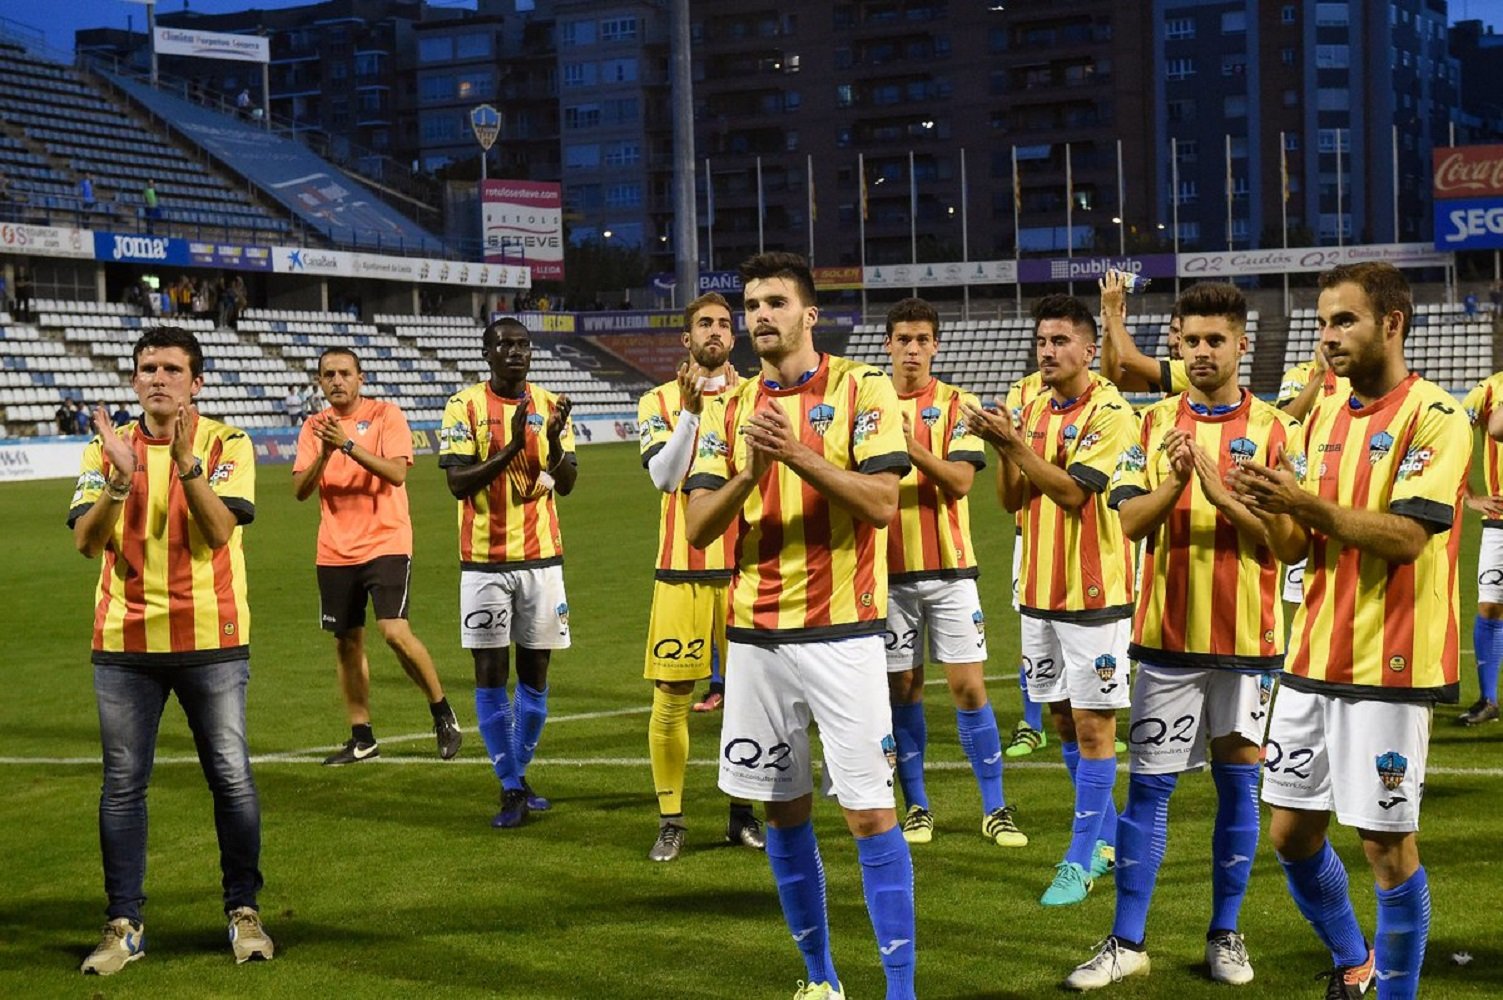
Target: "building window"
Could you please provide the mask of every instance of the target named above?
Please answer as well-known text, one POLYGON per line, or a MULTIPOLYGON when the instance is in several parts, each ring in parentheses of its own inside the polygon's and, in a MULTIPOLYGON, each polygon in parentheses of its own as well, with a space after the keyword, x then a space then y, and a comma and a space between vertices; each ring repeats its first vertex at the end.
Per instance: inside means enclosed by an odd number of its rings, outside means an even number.
POLYGON ((585 46, 595 44, 595 22, 591 20, 563 22, 559 28, 559 43, 561 47, 585 46))
POLYGON ((437 102, 452 99, 454 92, 454 78, 447 75, 429 75, 421 78, 419 85, 419 95, 422 102, 437 102))
POLYGON ((1181 180, 1179 187, 1179 203, 1184 204, 1195 203, 1198 199, 1198 183, 1194 180, 1181 180))
POLYGON ((1221 14, 1221 30, 1223 34, 1237 34, 1246 32, 1246 15, 1244 11, 1231 11, 1221 14))
POLYGON ((596 64, 589 62, 577 62, 573 63, 566 63, 563 68, 563 85, 567 88, 593 86, 597 84, 597 69, 596 64))
POLYGON ((842 84, 837 86, 837 107, 844 108, 853 106, 853 90, 851 84, 842 84))
POLYGON ((457 36, 455 40, 457 58, 464 59, 485 58, 491 54, 491 40, 489 35, 484 33, 470 33, 457 36))
POLYGON ((1171 18, 1166 21, 1165 30, 1165 39, 1172 40, 1194 39, 1196 32, 1196 27, 1194 18, 1171 18))
POLYGON ((637 40, 638 34, 638 19, 633 17, 605 19, 600 22, 600 39, 602 43, 629 41, 637 40))
POLYGON ((605 166, 617 167, 638 165, 641 161, 641 148, 640 143, 633 141, 620 141, 607 145, 604 157, 605 166))
POLYGON ((1194 120, 1196 116, 1196 101, 1192 99, 1179 99, 1167 101, 1167 112, 1168 120, 1172 122, 1186 122, 1194 120))
POLYGON ((1350 92, 1348 88, 1319 88, 1317 92, 1317 109, 1323 111, 1346 111, 1350 109, 1350 92))
POLYGON ((1198 162, 1198 140, 1192 139, 1181 139, 1176 144, 1176 150, 1181 164, 1190 164, 1198 162))
POLYGON ((1282 102, 1284 107, 1288 108, 1292 108, 1297 106, 1299 102, 1299 96, 1297 91, 1292 89, 1285 89, 1282 94, 1282 102))
POLYGON ((607 207, 639 207, 642 201, 642 185, 638 182, 611 184, 606 190, 605 200, 607 207))
POLYGON ((1321 2, 1316 4, 1316 22, 1318 26, 1347 26, 1350 21, 1350 10, 1347 2, 1321 2))
POLYGON ((601 80, 608 83, 635 82, 638 77, 637 62, 636 58, 609 59, 601 65, 601 80))
POLYGON ((1296 61, 1296 50, 1291 47, 1283 47, 1280 52, 1280 57, 1282 64, 1290 66, 1295 65, 1296 61))
POLYGON ((457 94, 460 100, 475 100, 489 98, 494 96, 493 86, 490 73, 485 72, 461 74, 458 79, 457 94))
POLYGON ((1182 57, 1167 60, 1165 67, 1165 77, 1170 80, 1183 80, 1193 77, 1196 72, 1193 58, 1182 57))
POLYGON ((1294 24, 1297 20, 1297 9, 1295 5, 1284 5, 1281 10, 1281 21, 1285 24, 1294 24))
MULTIPOLYGON (((1317 45, 1316 50, 1316 66, 1320 69, 1345 69, 1349 67, 1350 61, 1350 47, 1346 45, 1317 45)), ((1403 54, 1407 66, 1408 51, 1403 54)))
POLYGON ((1246 74, 1246 56, 1241 53, 1223 55, 1221 69, 1222 76, 1241 76, 1246 74))
POLYGON ((599 105, 595 104, 584 104, 564 108, 564 124, 566 128, 573 129, 594 128, 599 126, 601 118, 599 105))
POLYGON ((418 58, 421 63, 448 61, 453 60, 453 37, 440 36, 442 37, 422 37, 418 43, 418 58))
POLYGON ((600 163, 600 149, 599 144, 569 144, 564 147, 564 167, 572 169, 585 169, 598 167, 600 163))
POLYGON ((1236 118, 1245 117, 1247 113, 1247 98, 1242 95, 1228 95, 1223 102, 1223 115, 1228 118, 1236 118))

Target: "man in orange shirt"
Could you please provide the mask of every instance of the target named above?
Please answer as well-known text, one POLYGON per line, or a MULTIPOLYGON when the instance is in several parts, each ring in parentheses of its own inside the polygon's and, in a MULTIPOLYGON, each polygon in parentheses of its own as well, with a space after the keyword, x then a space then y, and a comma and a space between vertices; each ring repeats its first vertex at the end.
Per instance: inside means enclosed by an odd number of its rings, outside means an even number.
POLYGON ((411 432, 402 411, 392 403, 362 397, 363 374, 356 354, 345 347, 325 349, 318 362, 318 381, 330 407, 306 420, 300 433, 293 475, 294 493, 300 502, 318 491, 321 515, 316 561, 321 603, 321 625, 336 636, 337 666, 353 735, 324 765, 342 765, 373 759, 380 753, 370 724, 368 663, 365 652, 365 607, 369 596, 382 635, 408 675, 427 695, 441 759, 452 759, 461 747, 461 733, 429 654, 407 622, 412 536, 405 480, 412 458, 411 432))

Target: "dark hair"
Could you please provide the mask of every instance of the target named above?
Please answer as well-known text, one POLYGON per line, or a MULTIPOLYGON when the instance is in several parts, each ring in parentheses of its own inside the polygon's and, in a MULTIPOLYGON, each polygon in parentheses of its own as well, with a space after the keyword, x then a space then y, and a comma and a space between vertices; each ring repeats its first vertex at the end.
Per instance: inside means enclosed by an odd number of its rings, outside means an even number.
POLYGON ((323 360, 330 355, 344 355, 349 357, 354 361, 357 374, 363 373, 359 357, 353 349, 346 347, 330 347, 323 350, 319 356, 317 364, 318 371, 321 372, 323 360))
POLYGON ((744 285, 754 280, 764 280, 774 278, 784 278, 792 281, 797 288, 803 305, 808 306, 817 305, 817 296, 812 273, 804 257, 797 254, 786 252, 767 252, 752 256, 741 264, 739 273, 744 285))
POLYGON ((684 330, 689 330, 692 326, 699 311, 710 305, 718 305, 730 312, 731 308, 727 299, 718 292, 711 291, 701 295, 689 303, 684 309, 684 330))
POLYGON ((892 306, 886 315, 886 337, 891 338, 897 323, 904 322, 921 322, 930 324, 935 340, 939 340, 940 326, 939 317, 936 309, 926 300, 914 296, 900 300, 892 306))
POLYGON ((1229 319, 1237 326, 1245 330, 1249 306, 1244 295, 1236 286, 1226 283, 1212 283, 1204 282, 1193 285, 1186 290, 1175 303, 1175 313, 1181 317, 1217 317, 1229 319))
POLYGON ((139 369, 139 358, 145 349, 180 348, 188 355, 191 375, 196 378, 201 376, 203 371, 203 352, 198 340, 191 332, 177 326, 159 326, 146 329, 136 341, 132 351, 133 372, 139 369))
POLYGON ((1368 261, 1354 264, 1339 265, 1321 274, 1318 285, 1322 291, 1344 283, 1353 283, 1362 288, 1372 306, 1378 320, 1396 310, 1402 314, 1401 339, 1406 337, 1412 324, 1414 309, 1413 298, 1409 284, 1397 268, 1388 263, 1368 261))
POLYGON ((483 350, 487 352, 493 349, 499 337, 499 333, 503 328, 519 330, 530 337, 530 332, 522 322, 514 317, 502 317, 493 321, 485 327, 483 334, 483 350))
POLYGON ((1040 324, 1045 320, 1060 319, 1068 321, 1078 329, 1088 333, 1091 342, 1096 343, 1098 331, 1096 320, 1092 312, 1076 298, 1063 294, 1051 294, 1043 297, 1036 304, 1032 313, 1036 333, 1040 324))

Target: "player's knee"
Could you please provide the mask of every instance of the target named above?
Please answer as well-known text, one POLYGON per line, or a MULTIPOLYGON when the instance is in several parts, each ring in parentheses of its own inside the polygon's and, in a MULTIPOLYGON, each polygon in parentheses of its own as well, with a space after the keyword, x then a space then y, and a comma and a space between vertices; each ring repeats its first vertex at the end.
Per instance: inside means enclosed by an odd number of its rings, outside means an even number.
POLYGON ((988 701, 981 664, 953 664, 946 667, 947 682, 953 701, 957 708, 964 710, 974 710, 983 707, 988 701))
POLYGON ((694 681, 667 681, 659 680, 654 682, 656 687, 668 694, 678 696, 683 696, 692 694, 694 690, 694 681))
POLYGON ((1216 763, 1245 765, 1258 763, 1260 746, 1236 733, 1212 739, 1210 743, 1212 759, 1216 763))
POLYGON ((913 670, 889 672, 887 676, 891 704, 895 705, 919 703, 922 699, 923 681, 921 672, 913 670))
POLYGON ((359 656, 363 651, 364 628, 355 628, 336 634, 336 653, 342 661, 359 656))
POLYGON ((844 811, 848 828, 853 836, 863 838, 876 836, 894 828, 897 824, 896 815, 894 809, 849 809, 844 811))
POLYGON ((1503 604, 1499 604, 1487 602, 1479 602, 1478 609, 1478 613, 1479 617, 1489 620, 1503 620, 1503 604))
POLYGON ((1330 817, 1326 814, 1273 807, 1268 829, 1270 840, 1280 858, 1286 861, 1300 861, 1312 857, 1320 851, 1326 839, 1326 829, 1330 817))
POLYGON ((509 667, 506 648, 472 650, 476 686, 485 688, 504 687, 508 679, 509 667))
POLYGON ((1359 829, 1365 856, 1379 885, 1384 888, 1392 888, 1406 881, 1419 866, 1418 850, 1414 834, 1409 832, 1377 831, 1359 829))

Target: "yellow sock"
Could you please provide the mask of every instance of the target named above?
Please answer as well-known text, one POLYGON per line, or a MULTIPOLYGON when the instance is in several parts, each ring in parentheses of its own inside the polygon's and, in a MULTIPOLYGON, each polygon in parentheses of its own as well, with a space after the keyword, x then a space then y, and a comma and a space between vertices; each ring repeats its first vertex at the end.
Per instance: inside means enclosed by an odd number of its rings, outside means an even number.
POLYGON ((694 699, 693 693, 677 695, 655 686, 648 733, 649 757, 661 816, 682 815, 682 803, 689 744, 688 716, 694 699))

